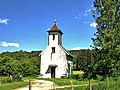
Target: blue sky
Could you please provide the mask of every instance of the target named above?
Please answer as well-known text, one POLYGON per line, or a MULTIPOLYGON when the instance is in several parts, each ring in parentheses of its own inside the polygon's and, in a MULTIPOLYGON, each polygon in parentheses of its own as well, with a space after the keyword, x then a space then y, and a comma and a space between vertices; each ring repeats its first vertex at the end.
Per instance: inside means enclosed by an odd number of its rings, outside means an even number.
POLYGON ((94 8, 93 7, 93 1, 95 0, 0 0, 0 12, 1 10, 0 17, 0 52, 11 51, 25 50, 26 51, 38 50, 42 50, 46 48, 47 47, 48 35, 47 31, 53 24, 54 17, 56 17, 58 27, 64 33, 63 36, 63 46, 67 49, 69 50, 72 49, 89 48, 92 43, 91 38, 94 37, 94 34, 96 30, 96 24, 91 12, 89 11, 94 8))

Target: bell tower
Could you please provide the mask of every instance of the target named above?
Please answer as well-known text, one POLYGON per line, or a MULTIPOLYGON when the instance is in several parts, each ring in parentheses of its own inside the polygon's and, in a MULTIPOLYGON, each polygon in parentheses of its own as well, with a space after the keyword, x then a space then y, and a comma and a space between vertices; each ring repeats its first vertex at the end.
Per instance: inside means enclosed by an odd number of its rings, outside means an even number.
POLYGON ((55 17, 54 19, 54 23, 50 30, 46 31, 48 32, 48 45, 53 46, 58 45, 62 45, 62 34, 63 34, 61 30, 58 28, 57 23, 55 17))

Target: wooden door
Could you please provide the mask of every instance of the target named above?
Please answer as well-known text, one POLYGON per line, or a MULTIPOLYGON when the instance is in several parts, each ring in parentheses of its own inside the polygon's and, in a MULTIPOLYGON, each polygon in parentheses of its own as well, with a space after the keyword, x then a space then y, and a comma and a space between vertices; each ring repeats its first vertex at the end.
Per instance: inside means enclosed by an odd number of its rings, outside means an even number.
POLYGON ((51 67, 51 78, 55 78, 55 67, 51 67))

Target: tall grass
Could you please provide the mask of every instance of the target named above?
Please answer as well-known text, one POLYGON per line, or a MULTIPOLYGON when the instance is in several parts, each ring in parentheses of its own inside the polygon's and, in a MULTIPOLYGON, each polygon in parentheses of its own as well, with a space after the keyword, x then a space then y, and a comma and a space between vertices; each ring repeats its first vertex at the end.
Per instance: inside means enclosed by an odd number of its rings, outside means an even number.
MULTIPOLYGON (((117 80, 114 80, 114 78, 111 78, 110 84, 109 88, 106 80, 102 81, 98 81, 98 83, 97 84, 93 84, 92 86, 92 90, 120 90, 120 77, 118 77, 117 80)), ((73 87, 73 90, 89 90, 89 86, 81 86, 83 87, 80 86, 78 87, 73 87)), ((59 88, 56 90, 71 90, 70 86, 68 89, 68 87, 66 88, 62 89, 64 88, 60 89, 59 88)))
POLYGON ((0 84, 0 90, 12 90, 18 88, 23 87, 29 84, 26 82, 14 82, 12 83, 0 84))
POLYGON ((116 82, 111 82, 109 88, 108 85, 106 82, 102 82, 101 84, 101 82, 96 85, 93 86, 93 90, 120 90, 120 81, 114 81, 116 82))

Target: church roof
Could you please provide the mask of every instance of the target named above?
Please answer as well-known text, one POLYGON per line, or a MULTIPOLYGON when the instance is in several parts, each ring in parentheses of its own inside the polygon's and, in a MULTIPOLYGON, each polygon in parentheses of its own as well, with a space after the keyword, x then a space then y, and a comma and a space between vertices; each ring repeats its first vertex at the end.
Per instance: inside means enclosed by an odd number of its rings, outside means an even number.
POLYGON ((63 46, 59 45, 59 46, 66 54, 72 58, 74 58, 74 57, 70 52, 66 50, 63 46))
POLYGON ((58 27, 56 23, 56 19, 54 19, 54 23, 51 29, 47 31, 50 32, 61 32, 59 33, 64 34, 62 32, 58 27))

